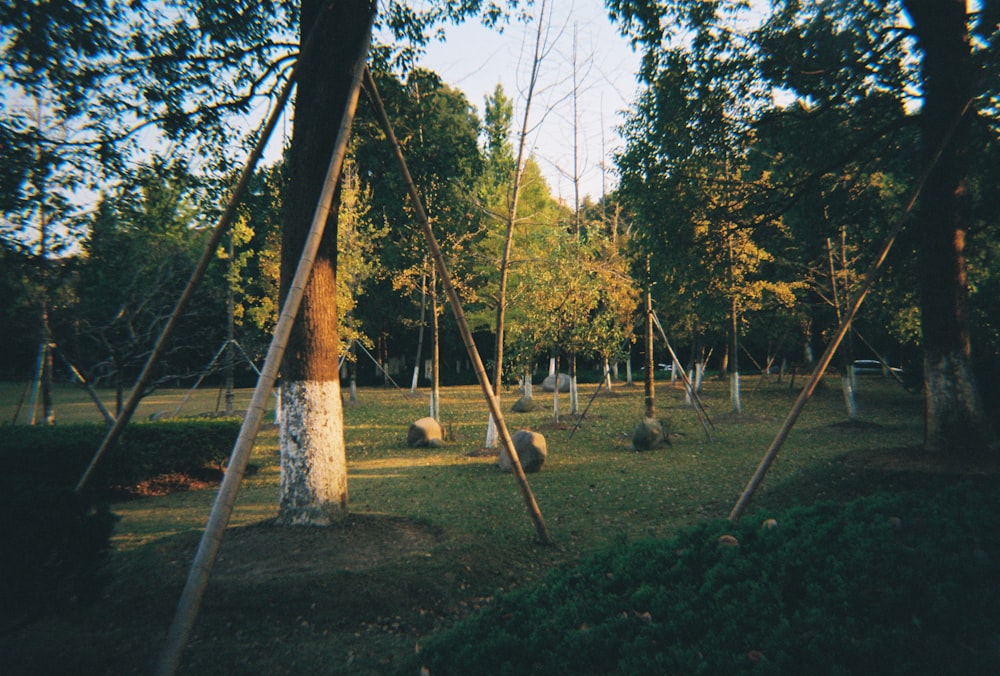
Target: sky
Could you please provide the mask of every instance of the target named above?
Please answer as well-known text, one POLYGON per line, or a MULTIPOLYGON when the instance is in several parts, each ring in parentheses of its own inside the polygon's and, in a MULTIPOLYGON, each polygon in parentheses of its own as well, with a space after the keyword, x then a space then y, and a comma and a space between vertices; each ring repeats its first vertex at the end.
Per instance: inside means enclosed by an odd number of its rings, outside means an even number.
MULTIPOLYGON (((554 0, 546 4, 551 19, 545 21, 544 41, 549 47, 542 61, 529 117, 528 149, 533 153, 554 195, 573 207, 573 71, 576 62, 580 186, 581 198, 588 193, 595 202, 605 189, 610 192, 616 184, 611 154, 622 145, 616 129, 623 121, 622 114, 635 98, 638 88, 635 76, 640 59, 610 21, 601 0, 554 0)), ((482 118, 485 100, 499 82, 514 103, 515 151, 522 120, 538 23, 508 25, 501 34, 474 23, 447 27, 445 42, 431 44, 419 65, 437 72, 447 84, 464 92, 482 118)), ((537 17, 538 1, 532 10, 537 17)))

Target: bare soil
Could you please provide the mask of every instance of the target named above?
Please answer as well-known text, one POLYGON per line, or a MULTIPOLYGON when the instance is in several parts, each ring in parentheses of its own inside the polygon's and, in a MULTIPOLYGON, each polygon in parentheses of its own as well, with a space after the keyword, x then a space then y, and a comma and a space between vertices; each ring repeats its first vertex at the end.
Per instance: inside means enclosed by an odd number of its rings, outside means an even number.
POLYGON ((230 578, 242 579, 303 574, 332 569, 355 571, 370 570, 393 560, 411 556, 430 556, 430 549, 438 540, 438 535, 429 527, 404 518, 386 515, 352 514, 339 523, 323 528, 292 528, 279 526, 270 521, 227 530, 212 574, 221 579, 230 578))
POLYGON ((988 456, 976 454, 962 455, 931 453, 926 451, 921 447, 898 447, 872 450, 868 449, 846 454, 845 461, 849 466, 868 469, 926 474, 935 474, 961 476, 995 476, 1000 474, 1000 462, 995 453, 988 456))

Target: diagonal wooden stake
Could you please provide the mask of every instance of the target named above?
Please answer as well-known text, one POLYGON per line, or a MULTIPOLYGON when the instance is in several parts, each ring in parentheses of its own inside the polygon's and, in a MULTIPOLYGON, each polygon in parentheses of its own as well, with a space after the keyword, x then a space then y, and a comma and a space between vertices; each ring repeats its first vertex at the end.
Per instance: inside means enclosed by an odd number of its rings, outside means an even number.
POLYGON ((536 528, 539 542, 548 546, 552 541, 519 459, 496 397, 475 344, 458 295, 452 283, 451 277, 441 250, 433 233, 419 195, 408 169, 400 147, 370 71, 366 67, 364 75, 364 83, 367 95, 373 106, 387 139, 390 143, 409 193, 410 200, 426 240, 454 314, 463 340, 481 388, 502 440, 511 457, 515 476, 521 493, 536 528))

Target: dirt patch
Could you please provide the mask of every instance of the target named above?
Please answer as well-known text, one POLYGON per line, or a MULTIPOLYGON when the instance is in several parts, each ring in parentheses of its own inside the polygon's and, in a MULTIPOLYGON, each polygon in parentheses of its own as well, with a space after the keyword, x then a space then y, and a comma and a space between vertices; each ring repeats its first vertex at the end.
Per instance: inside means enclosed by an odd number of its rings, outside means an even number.
POLYGON ((270 577, 293 574, 307 574, 331 569, 361 571, 372 569, 393 560, 411 556, 427 556, 439 538, 432 528, 405 518, 371 514, 352 514, 342 522, 326 527, 282 527, 269 521, 231 529, 226 533, 215 565, 214 574, 220 578, 270 577))
MULTIPOLYGON (((220 468, 206 467, 193 472, 176 472, 158 475, 142 481, 134 485, 119 485, 103 490, 102 494, 112 501, 126 501, 144 497, 161 496, 183 491, 207 489, 218 485, 221 481, 225 471, 220 468)), ((257 466, 249 466, 247 472, 248 476, 257 472, 257 466)))
POLYGON ((938 474, 949 474, 963 476, 994 476, 1000 474, 1000 459, 978 456, 955 454, 929 453, 920 447, 901 447, 895 448, 851 451, 844 456, 845 462, 850 466, 876 470, 938 474))

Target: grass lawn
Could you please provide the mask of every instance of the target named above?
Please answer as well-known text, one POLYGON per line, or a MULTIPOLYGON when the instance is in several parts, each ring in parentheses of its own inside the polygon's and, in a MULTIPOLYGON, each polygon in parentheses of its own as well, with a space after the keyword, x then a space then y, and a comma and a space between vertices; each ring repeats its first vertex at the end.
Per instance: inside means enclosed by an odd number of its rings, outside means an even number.
MULTIPOLYGON (((556 545, 542 548, 512 476, 498 471, 495 457, 481 453, 487 418, 478 387, 445 388, 439 408, 450 439, 442 449, 410 449, 404 444, 409 423, 427 414, 427 395, 388 389, 364 389, 345 408, 351 515, 343 524, 328 529, 284 530, 268 525, 276 514, 279 471, 275 429, 267 426, 259 439, 182 668, 182 673, 387 673, 413 652, 423 637, 472 613, 500 591, 529 585, 551 569, 628 539, 673 536, 679 528, 726 517, 797 396, 788 384, 746 377, 743 415, 731 415, 725 383, 707 381, 703 398, 715 427, 709 441, 679 389, 657 382, 658 417, 666 421, 672 445, 641 454, 629 450, 631 432, 643 414, 643 387, 619 385, 598 397, 571 438, 576 416, 564 414, 559 425, 551 421, 551 395, 535 391, 541 411, 505 414, 511 430, 528 427, 545 435, 549 454, 543 470, 528 479, 556 545)), ((0 637, 0 672, 14 673, 149 673, 160 651, 216 490, 212 486, 113 504, 118 521, 109 562, 110 582, 98 602, 4 628, 0 637)), ((933 490, 963 479, 964 472, 945 471, 911 451, 922 439, 921 398, 878 376, 859 379, 860 421, 847 423, 838 384, 832 378, 809 404, 749 509, 773 509, 825 499, 846 500, 881 489, 912 488, 933 490)), ((101 420, 84 393, 67 387, 56 392, 57 421, 101 420)), ((174 409, 186 392, 163 390, 143 401, 139 418, 174 409)), ((218 391, 202 390, 183 405, 182 416, 215 411, 218 391)), ((11 421, 24 385, 1 384, 0 420, 11 421)), ((595 385, 581 387, 581 406, 587 405, 595 385)), ((504 394, 505 411, 518 396, 514 391, 504 394)), ((249 391, 238 392, 237 408, 249 401, 249 391)), ((559 411, 569 411, 568 395, 561 395, 559 411)))

